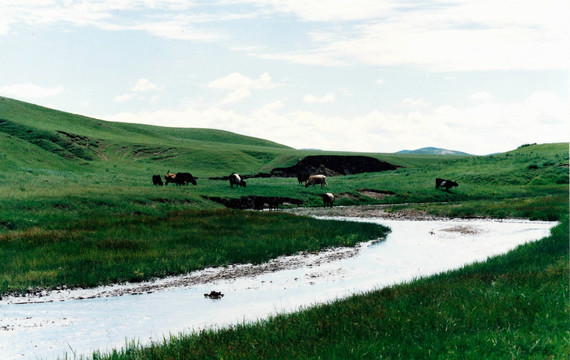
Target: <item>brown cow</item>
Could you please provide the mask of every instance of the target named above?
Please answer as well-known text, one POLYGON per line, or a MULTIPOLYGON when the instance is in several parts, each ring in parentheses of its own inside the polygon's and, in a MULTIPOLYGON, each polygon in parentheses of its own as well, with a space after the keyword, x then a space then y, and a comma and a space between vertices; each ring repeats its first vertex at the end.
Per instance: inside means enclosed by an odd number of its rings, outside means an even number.
POLYGON ((170 174, 168 170, 167 173, 164 177, 165 179, 165 185, 168 185, 170 183, 175 183, 176 174, 170 174))
POLYGON ((327 186, 326 180, 326 176, 324 175, 319 175, 311 175, 308 179, 305 184, 305 188, 310 187, 308 186, 313 185, 313 188, 316 184, 320 184, 322 189, 323 186, 327 186))

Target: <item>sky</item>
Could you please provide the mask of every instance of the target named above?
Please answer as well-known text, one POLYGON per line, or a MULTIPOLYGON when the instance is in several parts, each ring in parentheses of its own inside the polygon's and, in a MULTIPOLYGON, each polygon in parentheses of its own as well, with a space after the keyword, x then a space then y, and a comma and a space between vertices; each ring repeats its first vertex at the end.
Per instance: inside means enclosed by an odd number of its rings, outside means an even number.
POLYGON ((0 0, 0 95, 104 120, 174 127, 213 128, 266 139, 298 149, 313 149, 383 153, 432 146, 482 155, 512 150, 525 143, 569 142, 569 2, 565 0, 399 0, 193 0, 0 0))

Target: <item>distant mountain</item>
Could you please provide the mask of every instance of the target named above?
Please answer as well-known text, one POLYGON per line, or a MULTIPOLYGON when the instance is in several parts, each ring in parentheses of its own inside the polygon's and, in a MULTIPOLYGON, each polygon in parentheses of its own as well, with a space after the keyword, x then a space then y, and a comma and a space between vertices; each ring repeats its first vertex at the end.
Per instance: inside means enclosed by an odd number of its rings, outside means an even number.
POLYGON ((470 154, 458 151, 432 147, 425 147, 420 149, 412 150, 404 150, 396 152, 399 154, 420 154, 443 155, 470 155, 470 154))

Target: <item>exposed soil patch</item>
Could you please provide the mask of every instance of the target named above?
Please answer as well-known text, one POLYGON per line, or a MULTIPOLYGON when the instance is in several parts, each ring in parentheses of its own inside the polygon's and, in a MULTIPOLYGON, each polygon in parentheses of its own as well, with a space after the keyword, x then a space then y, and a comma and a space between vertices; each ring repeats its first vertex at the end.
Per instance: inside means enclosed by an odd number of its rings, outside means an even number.
POLYGON ((302 207, 286 210, 299 215, 314 216, 335 216, 365 218, 382 218, 396 220, 437 220, 446 219, 443 217, 439 217, 429 214, 425 211, 408 208, 401 209, 396 211, 385 211, 393 205, 365 205, 363 206, 338 206, 330 208, 314 207, 302 207))
MULTIPOLYGON (((356 174, 368 172, 378 172, 382 171, 395 170, 401 166, 394 165, 371 157, 363 156, 317 155, 319 156, 308 156, 298 161, 296 165, 285 168, 275 168, 269 173, 245 174, 239 174, 242 179, 255 178, 284 177, 296 177, 301 176, 305 179, 312 174, 322 174, 330 177, 334 176, 356 174)), ((230 175, 219 177, 210 177, 209 180, 221 180, 228 181, 230 175)))
POLYGON ((351 199, 353 200, 358 198, 359 197, 351 193, 347 192, 344 193, 335 193, 334 195, 336 199, 340 199, 345 198, 351 199))
POLYGON ((297 177, 298 174, 322 174, 328 176, 333 176, 385 171, 392 170, 396 170, 399 166, 384 162, 372 157, 362 156, 319 155, 315 156, 308 156, 301 160, 293 166, 285 168, 276 168, 271 171, 271 176, 284 177, 297 177))
POLYGON ((376 199, 381 200, 387 197, 388 196, 392 196, 396 195, 394 192, 390 191, 379 190, 369 189, 360 189, 362 190, 357 190, 360 194, 368 197, 376 199))
POLYGON ((481 232, 480 231, 470 226, 456 226, 449 228, 443 229, 440 231, 451 232, 457 232, 462 234, 471 235, 477 234, 481 232))

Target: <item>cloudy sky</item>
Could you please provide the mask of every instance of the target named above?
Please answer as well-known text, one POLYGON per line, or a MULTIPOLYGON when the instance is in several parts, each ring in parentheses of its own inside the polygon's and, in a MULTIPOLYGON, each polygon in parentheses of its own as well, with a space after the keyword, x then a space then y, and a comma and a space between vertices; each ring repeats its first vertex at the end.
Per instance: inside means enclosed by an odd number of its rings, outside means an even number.
POLYGON ((526 143, 569 141, 569 49, 568 26, 569 2, 565 0, 405 0, 401 1, 345 0, 0 0, 0 95, 105 120, 182 127, 216 128, 271 140, 296 148, 374 152, 387 152, 433 146, 479 154, 507 151, 526 143))

